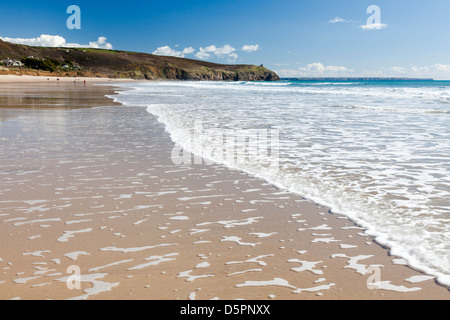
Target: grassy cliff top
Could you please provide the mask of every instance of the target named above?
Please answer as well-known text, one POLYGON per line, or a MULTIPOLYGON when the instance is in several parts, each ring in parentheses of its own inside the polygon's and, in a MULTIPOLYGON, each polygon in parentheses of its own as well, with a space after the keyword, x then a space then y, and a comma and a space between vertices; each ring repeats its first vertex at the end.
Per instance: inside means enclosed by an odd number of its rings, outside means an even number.
MULTIPOLYGON (((156 80, 161 79, 186 80, 267 81, 276 81, 280 79, 277 74, 262 66, 248 65, 226 65, 197 60, 173 57, 151 55, 151 54, 112 50, 80 48, 61 48, 33 47, 8 43, 0 40, 0 61, 7 58, 22 61, 32 56, 34 59, 51 61, 55 68, 50 70, 59 74, 74 75, 94 75, 115 78, 126 78, 156 80)), ((32 64, 27 61, 27 69, 38 69, 43 67, 32 64)))

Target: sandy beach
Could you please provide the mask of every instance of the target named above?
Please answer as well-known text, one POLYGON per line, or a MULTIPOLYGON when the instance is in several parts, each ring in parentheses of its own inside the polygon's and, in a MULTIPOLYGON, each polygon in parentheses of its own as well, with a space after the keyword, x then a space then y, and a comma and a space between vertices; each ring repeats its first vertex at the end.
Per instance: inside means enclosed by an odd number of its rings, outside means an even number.
POLYGON ((333 214, 329 209, 241 172, 218 165, 175 165, 170 158, 174 146, 163 126, 143 108, 124 107, 104 96, 114 94, 114 82, 124 80, 23 77, 1 76, 0 84, 0 299, 42 300, 46 299, 139 300, 234 300, 363 300, 372 299, 421 300, 450 299, 449 290, 430 277, 407 266, 405 261, 389 254, 388 248, 383 248, 345 216, 333 214), (80 272, 81 288, 71 288, 74 270, 80 272))

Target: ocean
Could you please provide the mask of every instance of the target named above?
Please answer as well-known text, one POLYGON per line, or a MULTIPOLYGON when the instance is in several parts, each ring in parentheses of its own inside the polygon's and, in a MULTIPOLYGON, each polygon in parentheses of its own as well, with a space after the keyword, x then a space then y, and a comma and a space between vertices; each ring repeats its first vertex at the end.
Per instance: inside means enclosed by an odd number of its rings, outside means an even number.
POLYGON ((128 107, 144 107, 164 124, 173 141, 188 151, 212 161, 247 172, 289 191, 328 207, 335 213, 345 215, 366 229, 366 234, 374 236, 377 242, 390 248, 391 254, 403 258, 412 267, 435 276, 440 283, 450 286, 450 81, 297 81, 285 80, 278 82, 161 82, 129 83, 121 85, 131 90, 120 91, 112 98, 128 107), (268 146, 267 152, 256 151, 259 143, 268 146))

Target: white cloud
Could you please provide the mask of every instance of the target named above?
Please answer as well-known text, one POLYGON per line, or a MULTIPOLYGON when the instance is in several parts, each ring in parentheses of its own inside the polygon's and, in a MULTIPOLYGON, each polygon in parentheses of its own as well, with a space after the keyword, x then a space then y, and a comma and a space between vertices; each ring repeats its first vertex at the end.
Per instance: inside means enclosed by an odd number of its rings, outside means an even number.
MULTIPOLYGON (((388 27, 388 25, 387 24, 379 23, 369 23, 368 21, 368 23, 364 25, 361 25, 358 27, 364 30, 378 30, 383 29, 388 27)), ((340 17, 335 17, 335 18, 328 21, 328 23, 332 24, 341 23, 358 23, 357 21, 349 20, 344 19, 340 17)))
POLYGON ((168 46, 158 47, 153 53, 154 55, 167 56, 180 57, 184 57, 183 52, 175 50, 168 46))
POLYGON ((18 38, 0 37, 1 40, 12 43, 16 44, 20 44, 32 46, 49 47, 60 47, 83 48, 98 48, 111 50, 113 48, 112 44, 108 43, 106 37, 99 37, 97 40, 86 45, 74 43, 67 43, 66 39, 58 35, 47 35, 43 34, 36 38, 18 38))
POLYGON ((201 48, 200 47, 200 51, 194 56, 200 59, 204 60, 210 58, 210 53, 208 53, 205 49, 201 48))
POLYGON ((215 53, 217 51, 217 47, 215 45, 211 45, 207 47, 203 49, 204 48, 200 48, 200 52, 201 51, 208 53, 215 53))
POLYGON ((220 48, 219 46, 219 48, 214 45, 212 45, 208 47, 205 48, 205 51, 208 52, 215 54, 218 57, 223 57, 231 54, 237 50, 228 44, 220 48))
POLYGON ((333 19, 328 22, 333 24, 336 23, 345 23, 350 22, 342 18, 338 17, 337 17, 333 19))
POLYGON ((1 40, 12 43, 17 44, 46 47, 61 47, 66 45, 66 39, 60 36, 44 35, 43 33, 42 35, 36 38, 18 38, 0 37, 1 40))
POLYGON ((450 65, 438 63, 433 65, 423 66, 416 66, 416 65, 408 67, 400 67, 396 66, 388 69, 389 75, 394 76, 412 77, 423 78, 432 78, 437 79, 450 80, 450 65))
POLYGON ((347 20, 340 17, 335 17, 335 18, 328 21, 328 23, 332 24, 339 23, 358 23, 357 21, 351 20, 347 20))
POLYGON ((416 65, 408 66, 396 66, 384 68, 384 67, 377 70, 362 70, 356 71, 353 69, 342 66, 326 66, 321 63, 313 63, 306 66, 295 69, 285 69, 276 71, 280 76, 285 78, 306 77, 386 77, 390 78, 394 77, 407 78, 432 78, 438 80, 450 80, 450 65, 446 64, 438 63, 430 65, 424 65, 420 66, 416 65))
POLYGON ((431 68, 437 71, 442 72, 450 73, 450 65, 440 64, 435 64, 431 66, 431 68))
POLYGON ((110 43, 107 43, 107 38, 105 37, 99 37, 97 41, 95 42, 90 42, 89 44, 89 48, 99 48, 106 49, 110 50, 114 48, 113 47, 110 43))
POLYGON ((184 58, 186 54, 191 54, 195 52, 195 49, 191 47, 186 48, 181 51, 178 51, 168 46, 158 47, 153 53, 154 55, 167 56, 177 57, 184 58))
POLYGON ((317 74, 328 73, 336 73, 343 72, 347 71, 347 68, 343 66, 326 66, 319 62, 320 63, 315 63, 309 64, 305 67, 301 68, 299 68, 300 71, 305 72, 317 74))
MULTIPOLYGON (((211 58, 213 56, 223 59, 226 58, 228 62, 233 63, 239 59, 239 55, 237 53, 238 50, 229 44, 219 47, 215 45, 211 45, 204 47, 200 47, 197 52, 193 47, 188 47, 181 51, 181 50, 172 49, 172 48, 168 46, 160 47, 152 53, 158 55, 181 57, 184 57, 189 54, 194 54, 195 52, 195 57, 199 59, 204 60, 211 58)), ((256 45, 245 45, 239 50, 250 53, 261 49, 257 43, 256 45)))
POLYGON ((235 53, 236 49, 229 45, 225 45, 225 46, 221 48, 217 48, 217 50, 213 53, 219 57, 221 57, 227 55, 231 55, 234 51, 235 53))
POLYGON ((315 62, 317 63, 312 63, 305 66, 306 67, 301 67, 297 69, 290 69, 280 70, 276 72, 283 77, 331 77, 348 76, 355 71, 344 66, 327 66, 319 62, 315 62))
POLYGON ((216 47, 215 45, 211 45, 205 48, 201 47, 198 52, 195 56, 200 59, 209 59, 212 54, 220 58, 227 57, 232 59, 230 60, 236 60, 239 56, 235 53, 236 49, 235 48, 228 44, 222 47, 216 47))
POLYGON ((387 26, 386 24, 378 23, 375 23, 371 24, 361 25, 360 28, 364 30, 378 30, 382 29, 387 28, 387 26))
POLYGON ((183 50, 183 54, 192 54, 197 50, 193 49, 195 48, 190 47, 186 48, 183 50))
POLYGON ((227 61, 230 63, 235 63, 239 57, 236 53, 232 53, 228 55, 228 57, 227 61))
POLYGON ((396 67, 392 67, 387 70, 391 71, 395 73, 401 74, 405 74, 407 71, 407 69, 403 67, 402 67, 394 66, 396 67))
POLYGON ((249 53, 257 51, 261 48, 260 47, 257 43, 256 45, 244 45, 241 49, 241 50, 249 53))

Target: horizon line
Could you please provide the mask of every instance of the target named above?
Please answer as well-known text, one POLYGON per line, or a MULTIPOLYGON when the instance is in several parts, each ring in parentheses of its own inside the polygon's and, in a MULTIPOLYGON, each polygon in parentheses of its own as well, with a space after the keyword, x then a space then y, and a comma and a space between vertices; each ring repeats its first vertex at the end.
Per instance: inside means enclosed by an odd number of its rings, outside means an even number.
POLYGON ((373 80, 396 80, 409 81, 413 80, 432 81, 450 81, 450 80, 437 80, 433 78, 427 78, 405 77, 368 77, 364 76, 360 77, 316 77, 313 76, 309 77, 280 77, 281 80, 297 79, 298 80, 364 80, 368 81, 373 80))

